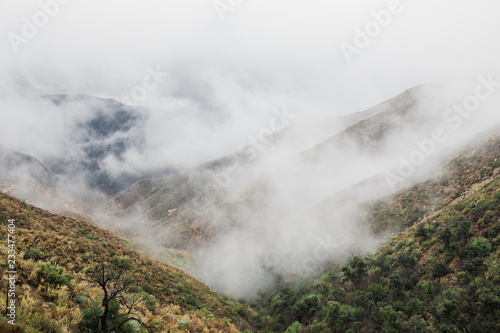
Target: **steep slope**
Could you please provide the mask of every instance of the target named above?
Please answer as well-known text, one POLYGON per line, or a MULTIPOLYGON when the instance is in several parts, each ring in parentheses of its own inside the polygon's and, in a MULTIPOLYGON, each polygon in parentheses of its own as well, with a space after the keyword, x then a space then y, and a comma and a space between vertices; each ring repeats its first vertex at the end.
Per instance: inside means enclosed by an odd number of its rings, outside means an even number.
MULTIPOLYGON (((18 272, 16 283, 16 328, 8 326, 4 315, 0 322, 1 332, 30 332, 35 331, 66 332, 85 331, 96 317, 93 313, 101 313, 98 305, 92 306, 92 302, 82 294, 89 296, 99 305, 104 293, 99 288, 91 287, 84 281, 80 281, 77 277, 87 278, 103 263, 110 271, 115 267, 123 267, 128 277, 127 288, 123 290, 124 300, 140 296, 134 308, 134 313, 155 332, 192 331, 234 332, 251 327, 246 318, 251 318, 250 310, 211 290, 201 283, 177 269, 157 262, 131 249, 131 245, 116 235, 83 221, 52 214, 0 193, 0 218, 6 225, 11 218, 15 220, 15 230, 12 234, 15 238, 16 259, 15 268, 18 272)), ((0 267, 2 276, 11 269, 4 260, 0 267)), ((0 249, 3 257, 7 258, 9 248, 5 242, 0 249)), ((124 328, 128 325, 122 326, 122 331, 130 331, 134 327, 124 328)), ((2 293, 0 301, 5 302, 6 293, 2 293)), ((120 302, 118 308, 124 310, 125 304, 120 302)), ((130 325, 135 327, 138 323, 134 320, 130 325)))
POLYGON ((500 309, 500 178, 498 174, 500 136, 484 140, 484 145, 473 146, 448 162, 448 167, 451 173, 401 192, 374 205, 369 203, 367 210, 373 213, 374 223, 378 228, 410 226, 407 230, 393 237, 372 254, 362 257, 352 256, 344 266, 333 265, 325 270, 321 278, 314 281, 282 284, 282 291, 260 301, 263 331, 283 331, 288 328, 292 332, 489 332, 500 331, 500 309), (427 192, 435 187, 446 186, 447 180, 451 189, 445 193, 439 191, 427 192), (421 211, 414 218, 410 206, 420 207, 421 211), (438 204, 428 198, 434 194, 443 201, 438 204), (467 191, 462 199, 461 190, 467 191), (416 220, 408 221, 406 216, 416 220))
MULTIPOLYGON (((255 201, 266 187, 260 183, 260 174, 244 173, 253 166, 241 152, 208 163, 189 171, 172 175, 166 178, 142 180, 134 184, 114 197, 119 206, 126 211, 140 208, 158 225, 166 226, 168 230, 161 234, 168 246, 192 249, 217 233, 212 222, 222 216, 232 215, 231 211, 238 203, 255 201), (230 211, 214 213, 214 208, 230 211)), ((416 102, 415 90, 407 90, 401 94, 370 109, 334 119, 337 124, 343 124, 342 130, 330 139, 302 153, 299 158, 306 156, 329 156, 329 152, 322 148, 331 146, 330 141, 334 141, 336 146, 341 145, 343 141, 353 138, 361 143, 367 140, 373 145, 379 144, 369 135, 376 133, 380 140, 393 132, 392 128, 415 117, 417 113, 413 108, 416 102)), ((295 163, 289 157, 272 168, 282 168, 287 169, 290 163, 295 163)), ((323 122, 335 132, 332 119, 323 122)), ((278 141, 287 137, 288 133, 285 131, 278 141)), ((293 133, 294 129, 288 130, 293 133)))
POLYGON ((417 128, 424 125, 428 120, 417 107, 421 102, 417 96, 424 87, 418 87, 406 91, 368 110, 350 115, 350 125, 346 129, 309 149, 301 153, 303 158, 315 160, 325 156, 334 149, 340 149, 344 150, 357 149, 370 152, 375 152, 384 147, 384 141, 389 135, 397 133, 400 135, 410 128, 412 133, 417 128))
POLYGON ((408 189, 396 193, 391 196, 365 203, 362 209, 368 213, 370 223, 375 233, 396 232, 402 231, 404 227, 409 227, 426 216, 435 214, 446 206, 460 201, 481 189, 484 184, 498 177, 500 170, 500 128, 496 127, 491 131, 485 132, 477 136, 474 142, 446 160, 441 171, 437 176, 413 186, 408 189))

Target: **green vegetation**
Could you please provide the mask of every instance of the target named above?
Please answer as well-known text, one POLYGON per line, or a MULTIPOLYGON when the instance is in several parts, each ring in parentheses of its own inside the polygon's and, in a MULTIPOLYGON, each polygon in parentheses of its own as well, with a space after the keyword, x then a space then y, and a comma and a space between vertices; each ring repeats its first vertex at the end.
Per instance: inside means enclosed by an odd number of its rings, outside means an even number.
POLYGON ((54 288, 58 288, 63 286, 67 286, 71 288, 71 281, 74 277, 70 274, 64 273, 64 269, 55 267, 50 263, 45 264, 40 264, 36 265, 31 276, 31 282, 36 286, 43 284, 50 287, 54 288))
MULTIPOLYGON (((287 284, 283 290, 262 300, 260 314, 261 331, 266 332, 410 332, 492 332, 500 330, 500 235, 500 179, 487 183, 474 194, 463 200, 451 205, 426 220, 422 220, 406 231, 391 239, 375 253, 364 257, 353 256, 343 265, 329 267, 318 280, 313 281, 287 284)), ((403 201, 415 193, 414 188, 405 193, 400 193, 397 198, 403 201)), ((400 212, 406 213, 408 205, 403 205, 400 212)), ((406 224, 404 219, 400 222, 406 224)))
MULTIPOLYGON (((493 168, 500 164, 500 136, 497 135, 484 140, 478 144, 472 145, 446 162, 442 175, 424 182, 417 184, 406 190, 401 191, 390 197, 366 203, 363 208, 369 217, 369 221, 373 231, 377 234, 394 233, 400 232, 418 222, 427 214, 435 212, 459 198, 466 198, 471 195, 471 188, 476 183, 493 174, 493 168)), ((472 219, 476 222, 475 217, 492 209, 492 205, 480 200, 475 205, 472 219)), ((419 231, 419 237, 424 236, 424 228, 429 229, 431 225, 422 225, 419 231)), ((489 215, 485 215, 487 220, 489 215)))

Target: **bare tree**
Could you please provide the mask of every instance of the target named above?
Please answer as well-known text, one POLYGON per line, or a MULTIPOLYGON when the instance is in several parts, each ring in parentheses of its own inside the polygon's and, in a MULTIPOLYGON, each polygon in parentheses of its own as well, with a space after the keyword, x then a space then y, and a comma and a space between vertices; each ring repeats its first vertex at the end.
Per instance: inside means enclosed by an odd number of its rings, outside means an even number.
MULTIPOLYGON (((151 327, 148 326, 140 319, 138 314, 134 312, 134 308, 142 299, 141 295, 128 300, 121 294, 131 285, 132 279, 125 274, 127 267, 125 266, 118 268, 106 268, 105 264, 101 262, 101 265, 97 266, 89 273, 87 279, 79 276, 78 280, 88 283, 88 286, 99 286, 103 293, 101 305, 103 312, 100 318, 101 330, 106 333, 110 333, 111 329, 109 320, 110 310, 110 303, 114 300, 121 303, 126 310, 124 313, 119 314, 121 321, 112 328, 118 331, 126 323, 133 320, 138 322, 151 332, 151 327)), ((82 293, 81 295, 88 298, 95 306, 94 300, 88 295, 82 293)))

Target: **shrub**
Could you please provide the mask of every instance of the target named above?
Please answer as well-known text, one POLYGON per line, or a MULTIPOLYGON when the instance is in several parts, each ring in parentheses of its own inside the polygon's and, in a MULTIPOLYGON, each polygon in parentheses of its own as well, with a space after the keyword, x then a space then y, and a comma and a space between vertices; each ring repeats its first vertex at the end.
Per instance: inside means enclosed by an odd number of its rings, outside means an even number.
POLYGON ((37 332, 46 333, 61 333, 63 332, 56 322, 53 320, 45 317, 45 315, 41 313, 37 313, 30 319, 30 323, 33 328, 37 329, 37 332))
POLYGON ((479 200, 478 201, 473 209, 471 209, 470 213, 474 216, 480 216, 484 215, 486 211, 490 210, 494 210, 496 205, 494 200, 488 200, 483 198, 479 200))
POLYGON ((73 301, 81 307, 83 306, 87 298, 83 295, 79 294, 74 297, 73 301))
POLYGON ((417 298, 414 298, 410 300, 410 301, 406 303, 405 308, 405 313, 409 316, 420 315, 424 312, 426 308, 423 302, 421 301, 417 298))
POLYGON ((434 283, 430 282, 430 281, 423 280, 417 283, 417 287, 424 299, 425 298, 433 298, 436 294, 438 289, 434 283))
POLYGON ((401 331, 401 327, 403 323, 402 320, 404 316, 403 312, 399 311, 395 311, 392 306, 387 306, 379 308, 379 312, 381 316, 384 323, 385 328, 384 332, 399 332, 401 331))
POLYGON ((248 314, 245 309, 241 306, 235 306, 234 308, 233 306, 233 311, 241 317, 244 318, 248 318, 248 314))
POLYGON ((500 225, 495 225, 495 226, 490 228, 485 231, 484 235, 488 238, 495 238, 500 232, 500 225))
POLYGON ((24 253, 23 259, 27 260, 31 259, 35 260, 39 260, 43 258, 43 253, 37 249, 27 249, 24 253))
POLYGON ((369 288, 372 295, 372 299, 377 302, 384 300, 388 293, 388 290, 383 284, 377 283, 374 284, 369 287, 371 288, 369 288))
POLYGON ((103 310, 99 306, 95 305, 81 311, 81 317, 80 321, 78 325, 80 332, 85 333, 94 333, 101 332, 100 322, 100 318, 102 314, 103 310))
MULTIPOLYGON (((152 295, 153 293, 154 295, 154 289, 149 283, 145 282, 141 285, 142 290, 143 290, 147 293, 152 295)), ((123 262, 122 265, 129 266, 129 263, 127 262, 123 262)))
POLYGON ((363 277, 367 275, 367 264, 361 257, 355 256, 349 260, 348 264, 342 267, 342 271, 346 277, 348 277, 356 286, 360 282, 363 277))
POLYGON ((490 176, 493 172, 492 168, 488 166, 483 166, 480 170, 479 172, 481 177, 490 176))
POLYGON ((358 318, 359 308, 353 307, 349 305, 345 305, 335 301, 328 302, 326 307, 327 311, 326 322, 328 326, 336 331, 345 331, 349 324, 353 322, 358 318))
POLYGON ((411 268, 415 266, 417 262, 416 258, 413 255, 405 253, 406 252, 400 252, 397 258, 398 263, 407 268, 411 268))
POLYGON ((290 325, 286 330, 285 333, 298 333, 302 328, 302 324, 299 323, 301 322, 296 321, 290 325))
POLYGON ((450 226, 447 226, 441 230, 438 235, 438 240, 442 243, 444 244, 445 248, 449 248, 448 247, 451 241, 452 235, 452 231, 450 226))
POLYGON ((446 275, 447 273, 447 269, 446 264, 439 262, 438 262, 434 264, 432 270, 433 278, 440 278, 446 275))
POLYGON ((91 240, 97 240, 98 238, 97 236, 91 233, 88 233, 86 229, 77 229, 77 230, 74 235, 75 238, 82 237, 91 240))
POLYGON ((476 257, 484 257, 488 255, 491 251, 492 250, 492 246, 490 242, 486 239, 482 237, 478 237, 480 238, 475 238, 466 248, 464 252, 467 256, 471 258, 476 257))
POLYGON ((478 272, 483 266, 484 262, 484 259, 482 258, 475 258, 465 262, 463 266, 465 270, 469 272, 474 273, 478 272))
POLYGON ((395 274, 390 276, 390 288, 391 288, 395 290, 402 290, 404 286, 404 283, 400 275, 399 274, 395 274))
MULTIPOLYGON (((130 268, 131 264, 130 260, 128 258, 124 257, 116 257, 111 260, 110 263, 111 268, 118 270, 124 270, 130 268)), ((152 288, 149 284, 146 283, 142 286, 144 289, 145 285, 147 289, 148 287, 148 286, 152 288)))
POLYGON ((50 263, 44 264, 39 264, 35 266, 35 270, 33 272, 33 283, 38 286, 43 282, 47 285, 54 288, 58 287, 65 285, 71 288, 71 284, 70 282, 73 277, 71 274, 65 274, 63 268, 58 268, 54 266, 50 263))
POLYGON ((417 229, 415 236, 422 239, 423 240, 427 240, 428 235, 427 233, 427 229, 421 224, 420 224, 417 229))

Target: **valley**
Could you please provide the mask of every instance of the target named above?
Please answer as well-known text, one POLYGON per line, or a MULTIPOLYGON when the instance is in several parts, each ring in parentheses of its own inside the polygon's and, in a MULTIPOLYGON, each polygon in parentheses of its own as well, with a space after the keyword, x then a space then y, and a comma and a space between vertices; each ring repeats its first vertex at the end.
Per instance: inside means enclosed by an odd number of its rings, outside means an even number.
MULTIPOLYGON (((65 186, 40 180, 37 169, 50 171, 30 156, 3 161, 3 177, 0 181, 0 212, 3 219, 14 219, 18 222, 19 272, 16 282, 19 298, 16 328, 0 322, 6 332, 47 330, 55 332, 85 331, 99 326, 104 310, 92 301, 101 297, 96 285, 87 292, 85 283, 102 264, 111 272, 121 269, 130 277, 123 290, 123 302, 114 302, 114 314, 105 321, 123 331, 276 332, 406 331, 425 332, 463 330, 482 332, 496 331, 500 313, 498 266, 500 138, 498 125, 493 125, 442 149, 436 146, 433 156, 395 189, 384 174, 390 161, 407 150, 390 146, 391 141, 434 124, 420 109, 416 92, 407 92, 374 108, 343 119, 344 127, 331 137, 305 150, 299 148, 276 160, 269 157, 299 131, 294 127, 279 133, 278 138, 256 159, 246 159, 237 153, 161 178, 143 178, 114 195, 104 193, 90 183, 65 186), (317 168, 340 158, 349 161, 354 170, 317 168), (219 176, 235 165, 240 169, 224 186, 214 186, 219 176), (126 312, 129 299, 135 307, 134 316, 126 312), (308 182, 298 180, 299 175, 309 175, 308 182), (324 187, 312 182, 324 181, 324 187), (335 176, 335 182, 324 180, 335 176)), ((128 118, 115 126, 125 126, 128 118)))

